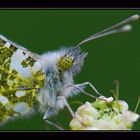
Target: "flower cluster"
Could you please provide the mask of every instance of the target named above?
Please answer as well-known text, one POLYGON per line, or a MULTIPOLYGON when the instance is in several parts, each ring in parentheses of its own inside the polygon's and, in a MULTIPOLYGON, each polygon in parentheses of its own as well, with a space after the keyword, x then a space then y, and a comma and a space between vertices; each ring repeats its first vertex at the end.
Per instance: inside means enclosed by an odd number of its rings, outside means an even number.
POLYGON ((96 101, 92 103, 88 102, 78 108, 75 114, 75 116, 70 123, 70 126, 72 130, 131 130, 133 125, 133 123, 137 121, 139 117, 139 114, 136 113, 129 110, 127 109, 129 108, 127 103, 125 101, 121 100, 115 100, 111 97, 107 98, 103 96, 100 96, 98 100, 97 98, 96 101))

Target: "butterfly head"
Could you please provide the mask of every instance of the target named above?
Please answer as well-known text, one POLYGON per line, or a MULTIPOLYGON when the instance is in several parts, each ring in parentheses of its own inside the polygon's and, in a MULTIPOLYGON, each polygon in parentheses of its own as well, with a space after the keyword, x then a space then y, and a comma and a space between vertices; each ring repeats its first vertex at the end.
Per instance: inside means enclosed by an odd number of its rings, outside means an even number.
POLYGON ((64 73, 67 72, 74 75, 80 72, 81 68, 83 65, 84 60, 87 55, 87 53, 80 51, 82 50, 78 47, 72 47, 68 49, 67 49, 65 54, 62 56, 60 58, 58 62, 58 69, 60 73, 64 73))

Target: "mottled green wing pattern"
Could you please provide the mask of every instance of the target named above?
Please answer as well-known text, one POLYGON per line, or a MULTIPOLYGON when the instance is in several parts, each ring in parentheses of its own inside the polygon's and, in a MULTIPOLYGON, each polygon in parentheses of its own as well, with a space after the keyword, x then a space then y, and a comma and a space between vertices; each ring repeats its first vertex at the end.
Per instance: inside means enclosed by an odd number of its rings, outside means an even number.
POLYGON ((38 92, 44 85, 45 75, 42 69, 42 66, 38 63, 36 58, 32 57, 32 53, 13 44, 2 36, 0 36, 0 124, 9 119, 15 117, 13 116, 18 116, 31 112, 34 103, 38 92))

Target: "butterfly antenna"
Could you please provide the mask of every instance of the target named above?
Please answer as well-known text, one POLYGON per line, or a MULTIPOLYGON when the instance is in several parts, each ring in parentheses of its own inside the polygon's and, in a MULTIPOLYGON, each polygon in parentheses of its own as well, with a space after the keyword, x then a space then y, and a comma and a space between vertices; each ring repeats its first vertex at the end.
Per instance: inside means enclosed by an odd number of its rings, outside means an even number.
POLYGON ((131 27, 130 23, 135 21, 139 19, 139 15, 135 14, 137 15, 134 15, 116 24, 112 26, 97 33, 93 35, 92 35, 85 39, 75 46, 76 48, 79 47, 87 42, 92 41, 90 40, 94 40, 101 37, 106 36, 117 33, 122 32, 127 32, 131 30, 132 29, 132 25, 131 27))

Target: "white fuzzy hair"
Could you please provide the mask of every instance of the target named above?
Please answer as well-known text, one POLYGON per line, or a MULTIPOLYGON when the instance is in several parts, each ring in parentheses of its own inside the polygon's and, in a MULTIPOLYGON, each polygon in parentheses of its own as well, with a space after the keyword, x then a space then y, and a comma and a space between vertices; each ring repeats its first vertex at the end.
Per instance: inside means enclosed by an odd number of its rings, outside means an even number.
MULTIPOLYGON (((67 50, 66 49, 62 49, 58 51, 43 53, 45 54, 41 55, 39 60, 38 61, 42 66, 45 73, 47 74, 46 72, 46 68, 48 67, 52 67, 53 71, 58 72, 58 64, 57 66, 59 59, 60 61, 60 58, 66 54, 67 50)), ((39 107, 39 111, 42 112, 46 112, 46 109, 48 108, 48 104, 50 106, 55 106, 55 99, 54 99, 56 95, 52 96, 54 95, 48 95, 50 94, 48 90, 49 89, 43 88, 42 88, 37 98, 37 100, 38 100, 40 104, 39 107)), ((69 84, 73 83, 73 81, 72 76, 71 76, 67 73, 63 74, 65 75, 66 79, 64 84, 69 84)), ((65 90, 63 89, 60 95, 63 96, 67 97, 69 93, 68 90, 65 90)), ((63 106, 62 104, 59 106, 63 106)))
MULTIPOLYGON (((83 64, 84 58, 85 58, 87 54, 86 53, 82 53, 80 49, 71 48, 65 49, 63 49, 63 48, 58 51, 50 52, 43 54, 38 61, 43 67, 44 71, 47 75, 46 78, 50 76, 46 73, 46 68, 50 67, 51 73, 52 71, 51 75, 54 71, 54 73, 59 73, 58 68, 58 63, 61 57, 65 56, 66 54, 71 53, 69 54, 75 57, 75 61, 73 67, 66 71, 63 71, 61 77, 58 78, 58 82, 59 81, 61 86, 60 87, 58 87, 59 91, 54 92, 54 91, 50 93, 49 89, 44 87, 45 88, 42 88, 37 98, 38 102, 40 103, 39 107, 39 111, 42 112, 46 112, 46 111, 49 105, 56 110, 62 109, 64 107, 63 102, 59 101, 57 102, 56 100, 57 96, 62 96, 66 98, 75 94, 79 93, 81 91, 79 91, 73 87, 71 87, 63 88, 62 86, 67 85, 69 85, 74 84, 73 77, 73 75, 79 72, 83 64)), ((55 89, 57 85, 53 84, 52 84, 55 89)), ((53 109, 52 110, 53 113, 53 109)))

